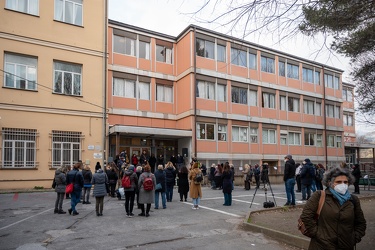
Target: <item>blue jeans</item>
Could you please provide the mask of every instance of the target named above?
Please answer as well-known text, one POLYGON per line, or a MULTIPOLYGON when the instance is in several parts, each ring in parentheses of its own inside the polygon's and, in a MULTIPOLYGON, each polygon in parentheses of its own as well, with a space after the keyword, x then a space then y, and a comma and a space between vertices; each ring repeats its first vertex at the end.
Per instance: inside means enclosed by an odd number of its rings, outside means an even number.
POLYGON ((167 183, 166 188, 166 197, 167 201, 171 202, 173 197, 173 189, 174 185, 168 185, 167 183))
POLYGON ((166 208, 166 193, 164 192, 155 191, 155 209, 158 209, 159 205, 159 193, 161 194, 162 202, 163 209, 164 208, 166 208))
POLYGON ((193 205, 197 205, 198 206, 200 202, 200 198, 198 197, 199 198, 194 198, 192 199, 193 203, 193 205))
POLYGON ((295 205, 295 191, 294 193, 295 180, 294 178, 290 178, 285 181, 285 188, 287 196, 287 203, 293 205, 295 205))
POLYGON ((76 205, 80 202, 81 191, 73 191, 71 194, 71 208, 73 212, 76 212, 76 207, 75 209, 76 205))
POLYGON ((316 190, 316 184, 314 179, 313 179, 311 184, 311 188, 312 192, 315 192, 316 190))
POLYGON ((302 199, 305 200, 310 198, 311 194, 311 184, 302 184, 302 199), (306 198, 306 194, 307 192, 307 196, 306 198))
POLYGON ((227 206, 231 206, 232 202, 232 194, 230 193, 224 193, 224 203, 223 205, 227 206))

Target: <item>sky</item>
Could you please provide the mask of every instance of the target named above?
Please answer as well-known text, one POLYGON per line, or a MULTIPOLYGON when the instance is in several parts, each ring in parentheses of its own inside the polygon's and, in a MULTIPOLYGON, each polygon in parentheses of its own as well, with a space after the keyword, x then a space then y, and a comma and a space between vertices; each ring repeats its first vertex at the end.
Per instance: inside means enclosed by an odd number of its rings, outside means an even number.
MULTIPOLYGON (((217 23, 209 23, 196 20, 209 20, 214 14, 227 9, 225 2, 231 2, 222 0, 218 6, 209 6, 202 11, 194 19, 190 13, 195 12, 201 8, 207 0, 109 0, 109 19, 136 26, 169 35, 176 36, 180 34, 188 25, 193 24, 238 38, 243 38, 242 31, 236 31, 228 26, 222 26, 224 20, 217 23)), ((343 70, 343 80, 350 83, 349 73, 351 69, 349 59, 337 54, 333 54, 324 49, 319 53, 315 53, 321 49, 323 42, 323 37, 316 37, 312 38, 301 35, 293 36, 291 39, 279 41, 278 36, 274 37, 270 36, 270 32, 255 33, 251 35, 247 36, 244 40, 291 54, 296 56, 328 65, 343 70)), ((356 130, 361 132, 374 131, 375 127, 365 126, 356 122, 356 130)))

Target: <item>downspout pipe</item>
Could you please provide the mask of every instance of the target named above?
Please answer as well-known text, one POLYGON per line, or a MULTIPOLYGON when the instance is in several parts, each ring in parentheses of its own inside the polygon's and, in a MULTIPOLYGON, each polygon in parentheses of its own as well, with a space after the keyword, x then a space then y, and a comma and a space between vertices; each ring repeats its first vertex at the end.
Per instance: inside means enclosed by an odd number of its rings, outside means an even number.
POLYGON ((192 134, 194 137, 194 157, 197 157, 197 137, 196 133, 197 125, 197 112, 196 105, 197 107, 196 88, 196 65, 196 27, 194 27, 193 47, 193 58, 194 76, 194 84, 193 88, 194 108, 194 127, 193 125, 194 130, 192 134))
POLYGON ((323 138, 324 143, 325 157, 325 165, 327 168, 328 162, 328 156, 327 139, 327 130, 326 107, 326 89, 324 79, 324 75, 325 69, 323 65, 322 76, 323 74, 323 84, 322 82, 323 88, 323 96, 324 104, 323 108, 324 120, 323 118, 324 124, 324 137, 326 138, 323 138))
POLYGON ((107 115, 107 74, 108 66, 107 67, 108 42, 108 0, 103 1, 105 6, 104 34, 104 47, 103 62, 104 66, 103 87, 103 95, 104 93, 103 100, 103 143, 103 161, 102 165, 103 169, 105 169, 104 164, 106 164, 107 158, 106 146, 107 140, 106 141, 107 135, 107 119, 106 121, 107 115))

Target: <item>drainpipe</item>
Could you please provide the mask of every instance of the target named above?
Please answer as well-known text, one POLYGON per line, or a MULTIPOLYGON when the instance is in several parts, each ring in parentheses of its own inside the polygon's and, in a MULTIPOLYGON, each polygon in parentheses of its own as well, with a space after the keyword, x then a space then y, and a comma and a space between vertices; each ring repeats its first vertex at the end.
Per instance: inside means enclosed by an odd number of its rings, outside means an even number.
POLYGON ((323 96, 324 104, 323 108, 324 120, 324 132, 325 138, 323 138, 324 142, 325 158, 326 167, 327 167, 328 161, 328 156, 327 139, 327 130, 326 113, 326 92, 324 78, 324 72, 325 70, 323 65, 322 76, 323 74, 323 96))
POLYGON ((103 61, 104 65, 103 94, 104 92, 103 101, 103 152, 103 161, 102 165, 104 170, 104 163, 107 163, 106 160, 107 159, 106 154, 106 137, 107 129, 106 125, 107 125, 106 121, 107 113, 107 65, 107 52, 108 54, 107 48, 108 44, 107 40, 108 26, 108 0, 105 0, 105 11, 104 30, 105 34, 104 35, 104 50, 103 61))
POLYGON ((192 134, 193 134, 194 138, 194 157, 197 157, 197 143, 196 126, 197 128, 196 121, 197 120, 196 118, 197 114, 196 105, 196 27, 194 27, 194 32, 193 47, 194 59, 193 63, 194 71, 194 86, 193 90, 194 98, 194 130, 192 134))

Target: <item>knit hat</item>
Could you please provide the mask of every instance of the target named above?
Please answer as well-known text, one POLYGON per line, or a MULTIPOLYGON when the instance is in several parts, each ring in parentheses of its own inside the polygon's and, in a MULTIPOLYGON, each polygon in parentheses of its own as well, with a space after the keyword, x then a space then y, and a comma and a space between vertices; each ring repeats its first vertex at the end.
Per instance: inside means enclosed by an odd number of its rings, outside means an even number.
POLYGON ((283 158, 288 158, 290 161, 292 159, 292 155, 289 154, 287 155, 283 158))
POLYGON ((311 162, 309 158, 307 158, 304 160, 306 163, 310 163, 311 162))
POLYGON ((134 171, 135 168, 134 165, 130 165, 128 169, 130 171, 134 171))

